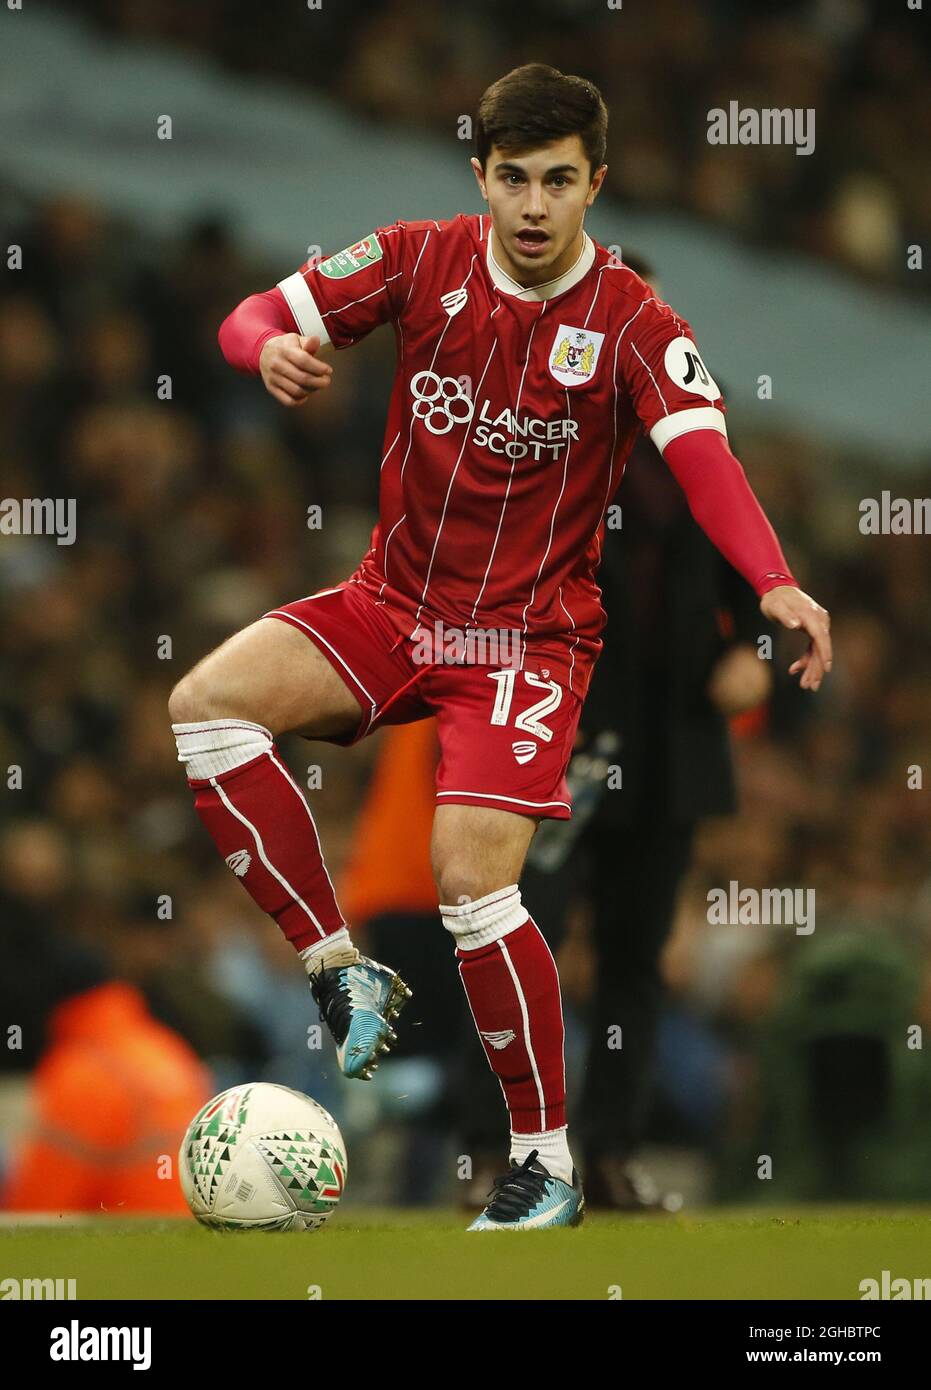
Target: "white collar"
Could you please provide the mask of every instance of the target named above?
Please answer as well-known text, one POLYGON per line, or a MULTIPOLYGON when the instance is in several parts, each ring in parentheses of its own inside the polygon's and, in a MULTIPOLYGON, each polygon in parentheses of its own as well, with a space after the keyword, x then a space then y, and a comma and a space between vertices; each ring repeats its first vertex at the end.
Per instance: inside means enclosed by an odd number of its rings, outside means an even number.
POLYGON ((571 288, 587 274, 595 259, 595 244, 583 230, 583 245, 578 258, 572 267, 555 279, 536 286, 522 286, 514 280, 500 267, 492 252, 492 228, 489 218, 486 258, 486 263, 489 274, 496 287, 503 292, 522 300, 540 301, 552 298, 571 288))

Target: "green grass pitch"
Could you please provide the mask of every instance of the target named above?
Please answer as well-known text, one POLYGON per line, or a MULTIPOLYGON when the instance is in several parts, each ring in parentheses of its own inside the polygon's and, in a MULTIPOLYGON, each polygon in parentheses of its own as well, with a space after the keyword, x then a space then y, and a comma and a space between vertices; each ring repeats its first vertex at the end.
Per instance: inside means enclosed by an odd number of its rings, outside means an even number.
POLYGON ((223 1235, 203 1229, 194 1222, 131 1222, 105 1218, 84 1223, 20 1224, 8 1217, 0 1231, 0 1277, 77 1279, 77 1298, 130 1299, 359 1299, 364 1300, 449 1299, 633 1300, 642 1299, 860 1299, 859 1281, 890 1271, 893 1278, 926 1278, 931 1237, 931 1207, 734 1209, 629 1218, 593 1212, 581 1228, 522 1234, 466 1234, 459 1212, 378 1210, 346 1206, 318 1233, 223 1235))

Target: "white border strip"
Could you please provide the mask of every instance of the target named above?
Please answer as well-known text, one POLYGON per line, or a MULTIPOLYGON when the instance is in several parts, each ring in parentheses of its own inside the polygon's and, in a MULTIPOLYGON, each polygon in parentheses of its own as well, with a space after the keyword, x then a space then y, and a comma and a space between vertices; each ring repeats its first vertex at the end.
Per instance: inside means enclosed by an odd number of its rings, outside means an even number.
POLYGON ((659 420, 649 432, 653 444, 662 452, 668 443, 683 434, 697 430, 714 429, 727 439, 727 434, 725 418, 722 412, 714 407, 692 408, 678 411, 659 420))
POLYGON ((571 811, 571 805, 557 800, 542 802, 538 802, 484 792, 462 791, 443 791, 436 793, 437 798, 445 796, 456 796, 477 797, 487 799, 506 801, 525 806, 536 807, 561 806, 571 811))
POLYGON ((281 291, 287 302, 297 325, 303 336, 319 336, 321 346, 332 342, 317 306, 302 273, 298 271, 279 282, 277 286, 281 291))

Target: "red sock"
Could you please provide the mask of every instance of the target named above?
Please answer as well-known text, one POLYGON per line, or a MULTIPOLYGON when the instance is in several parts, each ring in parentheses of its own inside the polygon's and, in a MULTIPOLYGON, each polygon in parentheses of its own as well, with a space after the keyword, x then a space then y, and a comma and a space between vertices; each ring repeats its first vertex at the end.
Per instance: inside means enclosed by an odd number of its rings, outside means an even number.
POLYGON ((272 916, 296 950, 301 951, 345 926, 321 852, 319 840, 308 804, 274 747, 242 766, 206 779, 191 781, 197 811, 221 855, 260 908, 272 916))
POLYGON ((488 944, 472 950, 456 949, 460 973, 488 1061, 502 1086, 514 1133, 537 1133, 565 1126, 564 1030, 558 975, 553 957, 536 924, 529 918, 520 926, 488 944))

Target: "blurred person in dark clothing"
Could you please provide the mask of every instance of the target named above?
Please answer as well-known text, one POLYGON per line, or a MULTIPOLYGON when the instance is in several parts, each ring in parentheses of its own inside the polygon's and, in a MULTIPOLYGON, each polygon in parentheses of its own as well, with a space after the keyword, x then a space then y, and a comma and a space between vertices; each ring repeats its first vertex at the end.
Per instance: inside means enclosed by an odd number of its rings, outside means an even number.
MULTIPOLYGON (((672 926, 679 887, 687 870, 697 825, 705 816, 733 814, 736 804, 727 719, 762 704, 771 691, 770 666, 758 655, 757 638, 768 631, 752 589, 712 546, 691 516, 684 494, 653 444, 644 436, 636 443, 615 500, 621 525, 606 531, 599 581, 608 618, 604 645, 583 711, 570 783, 575 805, 574 820, 541 828, 531 846, 520 888, 555 953, 564 940, 573 897, 580 892, 590 901, 595 986, 588 1007, 589 1044, 578 1119, 585 1149, 588 1201, 593 1205, 640 1210, 673 1206, 632 1159, 644 1140, 653 1088, 651 1070, 663 995, 660 957, 672 926)), ((462 1087, 461 1120, 463 1151, 472 1155, 474 1179, 467 1200, 480 1203, 493 1161, 497 1091, 480 1050, 469 1043, 462 1087)), ((655 288, 652 272, 638 257, 624 261, 655 288)))

